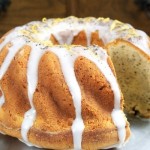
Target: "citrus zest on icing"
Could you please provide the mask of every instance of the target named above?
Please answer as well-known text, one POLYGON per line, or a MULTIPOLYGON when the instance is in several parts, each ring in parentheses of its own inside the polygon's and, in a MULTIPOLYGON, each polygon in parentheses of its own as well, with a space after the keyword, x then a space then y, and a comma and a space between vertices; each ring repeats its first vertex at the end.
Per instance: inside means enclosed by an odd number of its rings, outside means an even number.
POLYGON ((110 28, 111 31, 122 26, 123 25, 125 24, 117 20, 114 20, 110 28))
POLYGON ((106 23, 110 21, 110 18, 107 18, 103 19, 103 22, 106 23))
POLYGON ((43 23, 47 21, 47 18, 45 17, 41 19, 43 20, 42 21, 43 23))
POLYGON ((38 25, 36 24, 31 26, 31 31, 34 33, 38 33, 38 29, 37 31, 38 25))

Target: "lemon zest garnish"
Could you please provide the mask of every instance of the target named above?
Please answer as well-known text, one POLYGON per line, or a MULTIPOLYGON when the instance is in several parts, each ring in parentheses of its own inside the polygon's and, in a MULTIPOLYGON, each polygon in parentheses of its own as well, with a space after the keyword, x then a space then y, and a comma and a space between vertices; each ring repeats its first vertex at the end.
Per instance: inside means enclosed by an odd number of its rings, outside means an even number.
POLYGON ((110 21, 110 18, 107 18, 103 19, 103 22, 106 23, 110 21))
POLYGON ((65 43, 64 46, 67 50, 70 50, 70 46, 65 43))
POLYGON ((43 20, 42 21, 43 23, 47 21, 47 18, 45 17, 41 19, 43 20))
POLYGON ((103 17, 100 17, 96 20, 101 21, 105 20, 104 19, 103 17))
POLYGON ((90 22, 92 19, 92 17, 87 17, 86 16, 85 21, 90 22))
POLYGON ((125 24, 121 27, 121 30, 127 30, 131 27, 129 25, 125 24))
POLYGON ((41 40, 37 41, 45 46, 52 46, 54 44, 52 42, 48 40, 46 41, 39 41, 41 40))
POLYGON ((111 31, 115 29, 116 28, 120 27, 124 25, 123 23, 117 20, 116 21, 115 19, 111 25, 110 29, 111 31))
POLYGON ((136 36, 134 37, 138 36, 138 34, 134 28, 132 28, 128 30, 128 34, 132 35, 130 36, 136 36))
POLYGON ((21 34, 28 35, 31 33, 29 31, 25 30, 21 30, 19 31, 21 34))

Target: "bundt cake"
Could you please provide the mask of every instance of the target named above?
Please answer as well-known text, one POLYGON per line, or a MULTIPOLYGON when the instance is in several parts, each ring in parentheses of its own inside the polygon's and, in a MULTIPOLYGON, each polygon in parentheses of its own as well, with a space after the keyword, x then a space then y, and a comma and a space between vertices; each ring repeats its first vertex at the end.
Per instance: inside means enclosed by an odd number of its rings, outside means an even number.
MULTIPOLYGON (((136 30, 130 25, 121 23, 119 21, 101 18, 81 18, 69 17, 64 19, 54 19, 32 22, 20 27, 17 27, 4 35, 0 41, 0 131, 11 136, 16 137, 27 144, 45 148, 56 149, 95 149, 115 147, 123 145, 125 141, 129 140, 130 132, 129 125, 123 112, 123 97, 120 91, 115 75, 115 67, 121 89, 125 97, 126 109, 129 113, 141 109, 138 114, 145 117, 150 117, 148 105, 148 111, 143 111, 146 105, 150 102, 147 91, 150 88, 148 74, 150 73, 148 68, 149 58, 149 40, 147 36, 144 32, 136 30), (129 61, 138 61, 139 58, 140 68, 149 72, 143 74, 137 75, 137 80, 148 78, 143 83, 149 83, 143 87, 146 89, 140 89, 143 93, 137 92, 141 96, 146 93, 145 98, 137 99, 136 95, 132 93, 132 88, 137 88, 138 84, 131 86, 130 93, 127 88, 126 77, 121 78, 121 74, 129 78, 130 71, 137 71, 136 67, 136 63, 130 68, 126 66, 129 61), (122 59, 121 65, 124 62, 124 69, 119 66, 119 59, 122 59), (128 73, 119 73, 119 69, 129 72, 128 73), (124 54, 131 59, 129 60, 123 57, 124 54), (147 65, 142 68, 145 63, 147 65), (142 105, 143 101, 146 104, 142 105)), ((134 74, 128 81, 134 80, 134 74)))

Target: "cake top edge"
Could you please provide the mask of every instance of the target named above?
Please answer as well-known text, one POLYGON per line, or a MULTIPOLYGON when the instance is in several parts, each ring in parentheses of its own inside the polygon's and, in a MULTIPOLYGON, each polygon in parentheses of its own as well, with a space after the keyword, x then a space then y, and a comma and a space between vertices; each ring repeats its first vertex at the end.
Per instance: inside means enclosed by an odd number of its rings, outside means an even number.
POLYGON ((54 35, 57 40, 60 41, 60 45, 66 44, 71 46, 71 42, 74 37, 79 34, 80 31, 85 31, 87 38, 87 44, 89 47, 90 43, 90 37, 91 33, 97 31, 99 35, 100 39, 101 38, 105 45, 119 38, 128 41, 136 46, 145 52, 145 53, 150 54, 150 41, 148 35, 144 32, 140 30, 135 29, 134 27, 129 24, 116 20, 113 20, 109 18, 105 18, 101 17, 97 18, 93 17, 78 18, 73 16, 70 16, 66 18, 54 18, 48 19, 44 18, 40 21, 33 21, 26 24, 22 26, 17 27, 12 31, 12 35, 10 39, 11 39, 17 36, 21 36, 27 38, 29 42, 30 41, 41 44, 42 45, 51 47, 53 44, 50 39, 51 35, 54 35))

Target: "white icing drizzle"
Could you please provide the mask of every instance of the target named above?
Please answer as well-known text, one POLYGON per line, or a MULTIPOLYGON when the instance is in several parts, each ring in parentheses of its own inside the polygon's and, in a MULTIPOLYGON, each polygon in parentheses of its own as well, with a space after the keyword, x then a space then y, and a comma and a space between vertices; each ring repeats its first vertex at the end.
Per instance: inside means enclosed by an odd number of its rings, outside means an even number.
POLYGON ((122 147, 124 145, 126 134, 125 125, 126 127, 126 122, 125 117, 123 111, 116 107, 117 108, 114 108, 111 115, 114 123, 118 130, 119 143, 118 146, 115 147, 122 147))
POLYGON ((67 51, 62 48, 61 50, 57 50, 57 49, 52 50, 58 57, 61 64, 63 74, 65 78, 65 80, 68 86, 72 96, 76 110, 76 118, 73 123, 72 128, 74 143, 74 149, 81 149, 82 134, 84 127, 83 121, 81 115, 81 92, 78 83, 77 83, 74 71, 74 63, 76 58, 80 56, 86 57, 94 63, 104 75, 109 83, 114 93, 114 109, 112 113, 112 118, 114 123, 118 129, 119 143, 120 141, 119 145, 123 145, 126 136, 126 132, 125 128, 126 122, 125 118, 124 118, 122 110, 120 108, 120 101, 121 97, 119 87, 117 83, 116 79, 111 70, 107 62, 107 57, 108 57, 105 51, 97 47, 97 51, 96 53, 100 56, 98 57, 93 57, 93 54, 89 51, 85 50, 84 52, 83 47, 73 47, 72 49, 75 53, 71 56, 68 51, 67 51))
MULTIPOLYGON (((101 66, 100 67, 100 63, 96 65, 98 66, 99 66, 99 67, 101 71, 104 75, 109 83, 114 94, 114 108, 111 114, 112 118, 113 121, 118 130, 118 132, 119 142, 118 147, 121 147, 124 143, 126 135, 126 129, 125 131, 126 122, 124 114, 120 107, 121 94, 119 93, 121 93, 116 79, 111 70, 107 62, 107 57, 108 57, 106 53, 105 54, 106 56, 104 57, 105 61, 103 62, 101 66)), ((98 50, 98 55, 101 56, 102 51, 100 54, 98 50)), ((93 60, 92 60, 93 62, 95 61, 93 60)))
POLYGON ((76 22, 73 23, 73 21, 71 24, 67 24, 67 22, 61 22, 63 23, 59 23, 61 24, 61 29, 59 25, 57 25, 53 27, 52 28, 52 33, 55 37, 59 43, 59 44, 64 45, 62 44, 66 44, 70 45, 72 42, 74 37, 79 34, 79 32, 83 30, 84 32, 85 30, 87 41, 87 45, 90 46, 91 38, 91 31, 92 33, 95 29, 96 28, 92 28, 92 27, 89 23, 83 24, 79 26, 80 25, 76 22))
POLYGON ((91 31, 90 30, 86 30, 85 32, 86 34, 87 42, 87 46, 90 46, 91 44, 90 45, 91 41, 91 31))
POLYGON ((4 132, 0 131, 0 134, 6 135, 4 132))
POLYGON ((136 30, 137 32, 141 37, 139 37, 143 39, 142 40, 141 39, 139 43, 139 41, 135 39, 136 40, 132 40, 132 43, 141 49, 146 53, 150 55, 150 45, 148 45, 148 42, 150 44, 150 39, 148 39, 148 37, 146 33, 140 30, 136 30))
MULTIPOLYGON (((12 46, 8 49, 8 53, 5 58, 3 63, 2 64, 0 68, 0 80, 2 79, 8 68, 11 62, 15 56, 16 54, 20 49, 21 48, 24 46, 25 42, 23 39, 24 38, 17 38, 11 41, 12 46)), ((3 105, 5 101, 4 94, 1 87, 0 87, 2 92, 2 96, 0 98, 0 107, 2 107, 2 105, 3 105)), ((7 40, 5 41, 3 42, 6 43, 9 41, 7 40)), ((2 44, 3 46, 3 43, 2 44)))
POLYGON ((18 31, 22 28, 21 27, 17 27, 11 31, 10 30, 10 34, 9 32, 8 35, 4 37, 4 39, 0 45, 0 52, 6 44, 13 39, 18 35, 18 31))
POLYGON ((114 123, 118 130, 119 142, 119 146, 123 144, 125 140, 126 135, 125 124, 126 126, 126 121, 122 111, 120 108, 120 104, 121 96, 118 84, 115 77, 112 72, 107 62, 107 57, 108 57, 105 51, 100 48, 97 47, 97 53, 99 57, 96 58, 92 56, 89 52, 90 51, 86 51, 83 56, 87 58, 96 64, 97 66, 106 78, 110 85, 112 90, 113 90, 114 96, 114 108, 112 112, 112 118, 114 123))
POLYGON ((6 72, 12 60, 15 56, 17 52, 18 52, 20 48, 24 46, 25 42, 23 39, 24 38, 17 38, 17 40, 15 39, 11 41, 12 45, 8 50, 8 53, 4 60, 4 62, 3 62, 1 67, 0 70, 0 80, 1 80, 3 76, 6 72))
POLYGON ((0 92, 1 90, 2 94, 0 98, 0 108, 1 108, 5 101, 4 94, 0 86, 0 92))
POLYGON ((31 45, 30 43, 31 49, 32 47, 30 54, 28 62, 27 73, 28 92, 28 96, 31 108, 31 109, 26 112, 24 116, 24 119, 22 123, 21 130, 21 134, 24 141, 25 142, 29 144, 27 145, 31 145, 31 143, 29 143, 28 138, 28 132, 33 125, 34 122, 36 118, 36 111, 34 107, 33 100, 33 96, 37 86, 38 80, 38 66, 40 59, 43 54, 43 52, 40 48, 39 46, 35 46, 34 44, 31 45))
POLYGON ((73 38, 74 38, 73 34, 71 30, 65 30, 67 31, 63 31, 56 33, 58 34, 54 33, 53 33, 55 37, 59 43, 60 44, 68 44, 72 43, 73 38))
POLYGON ((58 56, 61 66, 64 77, 67 84, 70 92, 72 96, 73 102, 74 104, 76 117, 74 121, 73 120, 72 128, 73 138, 74 148, 75 150, 79 150, 81 149, 82 135, 84 129, 84 125, 81 114, 81 91, 76 78, 74 70, 74 63, 76 59, 75 55, 70 55, 69 51, 63 48, 59 49, 57 48, 53 48, 55 49, 49 49, 58 56))
MULTIPOLYGON (((114 108, 111 115, 112 117, 112 119, 114 123, 118 130, 119 143, 118 147, 122 146, 124 143, 126 135, 126 129, 125 131, 126 122, 125 117, 123 112, 120 108, 121 93, 117 82, 115 77, 112 72, 107 62, 107 54, 104 55, 106 55, 104 59, 105 59, 105 60, 101 67, 101 71, 105 76, 110 85, 112 90, 113 90, 114 96, 114 108)), ((99 54, 98 52, 99 56, 101 56, 100 52, 99 54)))
POLYGON ((93 31, 97 31, 93 29, 96 29, 94 28, 88 23, 86 23, 84 31, 85 31, 87 40, 87 46, 90 46, 91 44, 91 35, 93 31))
MULTIPOLYGON (((74 71, 74 65, 75 57, 71 56, 67 50, 64 50, 62 47, 59 51, 58 48, 51 48, 50 51, 51 51, 57 55, 61 64, 63 74, 66 82, 69 88, 69 90, 72 96, 76 112, 76 118, 73 123, 72 128, 74 143, 74 148, 77 149, 81 149, 81 145, 82 135, 84 128, 84 124, 81 115, 81 93, 80 88, 77 82, 74 71), (69 62, 71 61, 72 63, 69 62), (69 70, 69 75, 68 73, 69 70), (67 71, 66 69, 67 67, 67 71)), ((36 111, 35 109, 32 101, 34 92, 36 88, 37 82, 38 65, 40 59, 43 54, 43 53, 40 49, 37 53, 37 48, 36 48, 32 46, 32 49, 29 60, 28 67, 27 75, 28 79, 28 92, 30 104, 32 108, 28 111, 25 114, 24 120, 22 124, 21 131, 22 137, 24 142, 28 144, 26 145, 31 145, 29 141, 28 140, 27 134, 29 130, 32 126, 34 122, 36 115, 36 111), (39 52, 38 56, 37 57, 33 57, 38 53, 39 52)))

